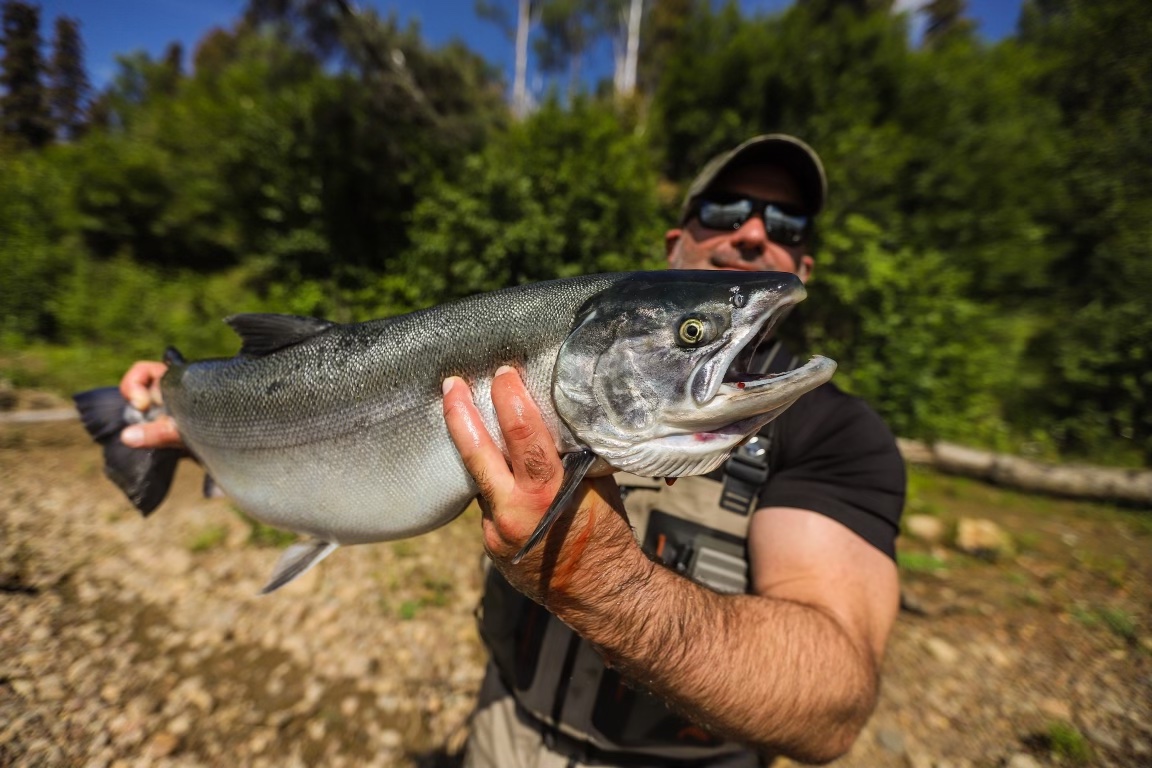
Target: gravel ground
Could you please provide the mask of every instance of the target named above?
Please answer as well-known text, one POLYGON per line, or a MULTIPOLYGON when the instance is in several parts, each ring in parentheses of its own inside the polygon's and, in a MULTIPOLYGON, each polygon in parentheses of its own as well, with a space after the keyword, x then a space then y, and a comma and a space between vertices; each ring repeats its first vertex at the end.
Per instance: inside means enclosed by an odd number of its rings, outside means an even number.
MULTIPOLYGON (((101 475, 99 454, 73 420, 42 424, 0 423, 0 766, 456 766, 484 659, 471 614, 479 596, 481 557, 476 512, 419 539, 340 550, 309 574, 271 596, 257 596, 284 542, 239 517, 224 499, 201 499, 199 471, 183 466, 173 495, 150 520, 142 520, 101 475)), ((1043 518, 1006 515, 1000 522, 1029 545, 1008 564, 992 565, 922 546, 926 566, 905 572, 906 603, 891 643, 881 705, 855 748, 838 766, 974 767, 1051 765, 1152 766, 1152 568, 1152 527, 1132 512, 1085 513, 1082 506, 1052 502, 1043 518)), ((960 491, 944 514, 993 513, 999 491, 960 491)))

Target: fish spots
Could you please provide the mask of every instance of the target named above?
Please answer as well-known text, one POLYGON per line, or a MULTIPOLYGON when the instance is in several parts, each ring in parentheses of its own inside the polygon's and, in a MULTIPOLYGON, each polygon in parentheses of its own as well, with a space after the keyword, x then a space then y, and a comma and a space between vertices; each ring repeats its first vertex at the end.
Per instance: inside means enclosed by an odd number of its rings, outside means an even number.
POLYGON ((741 308, 746 304, 746 297, 741 292, 740 286, 733 286, 729 288, 731 296, 730 297, 730 301, 734 307, 741 308))

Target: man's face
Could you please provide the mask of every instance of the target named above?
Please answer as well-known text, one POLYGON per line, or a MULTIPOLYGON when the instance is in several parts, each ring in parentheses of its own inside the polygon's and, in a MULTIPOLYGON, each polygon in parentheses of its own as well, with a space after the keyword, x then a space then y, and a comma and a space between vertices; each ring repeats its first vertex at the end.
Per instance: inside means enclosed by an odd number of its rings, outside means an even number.
MULTIPOLYGON (((671 229, 666 234, 666 248, 670 268, 680 269, 731 269, 757 271, 783 271, 795 273, 805 282, 810 276, 814 263, 805 243, 793 247, 769 240, 762 216, 753 215, 737 230, 721 230, 706 228, 695 216, 681 229, 671 229)), ((787 208, 802 207, 802 199, 792 176, 778 166, 750 165, 736 168, 722 174, 708 189, 710 194, 745 195, 781 204, 787 208)))

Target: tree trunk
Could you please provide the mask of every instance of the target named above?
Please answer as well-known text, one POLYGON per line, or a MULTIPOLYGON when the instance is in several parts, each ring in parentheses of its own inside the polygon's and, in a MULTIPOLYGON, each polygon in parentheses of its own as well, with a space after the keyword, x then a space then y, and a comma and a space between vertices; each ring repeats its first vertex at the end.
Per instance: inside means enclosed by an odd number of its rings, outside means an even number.
POLYGON ((643 0, 631 0, 627 29, 627 44, 620 96, 629 96, 634 93, 637 79, 637 67, 640 38, 640 29, 642 14, 643 0))
POLYGON ((1096 467, 1085 465, 1054 465, 1018 457, 972 449, 945 442, 927 444, 917 441, 899 439, 900 451, 908 463, 928 465, 942 472, 975 478, 1018 490, 1072 498, 1096 500, 1152 507, 1152 471, 1096 467))
POLYGON ((526 83, 527 73, 527 60, 531 5, 530 0, 519 0, 516 34, 515 71, 513 94, 513 111, 517 118, 524 118, 528 111, 528 103, 526 83))

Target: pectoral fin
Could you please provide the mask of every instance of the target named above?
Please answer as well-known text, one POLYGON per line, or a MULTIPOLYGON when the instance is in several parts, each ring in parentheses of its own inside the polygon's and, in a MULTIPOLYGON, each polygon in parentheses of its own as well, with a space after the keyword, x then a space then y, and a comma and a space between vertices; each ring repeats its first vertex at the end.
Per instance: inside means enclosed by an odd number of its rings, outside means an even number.
POLYGON ((333 542, 313 539, 291 545, 281 556, 276 565, 269 581, 261 590, 261 594, 268 594, 289 583, 305 573, 336 549, 339 545, 333 542))
POLYGON ((518 564, 546 535, 559 516, 568 506, 577 487, 597 459, 596 455, 589 449, 576 453, 566 454, 563 458, 564 475, 561 487, 552 503, 525 544, 512 560, 513 564, 518 564))

